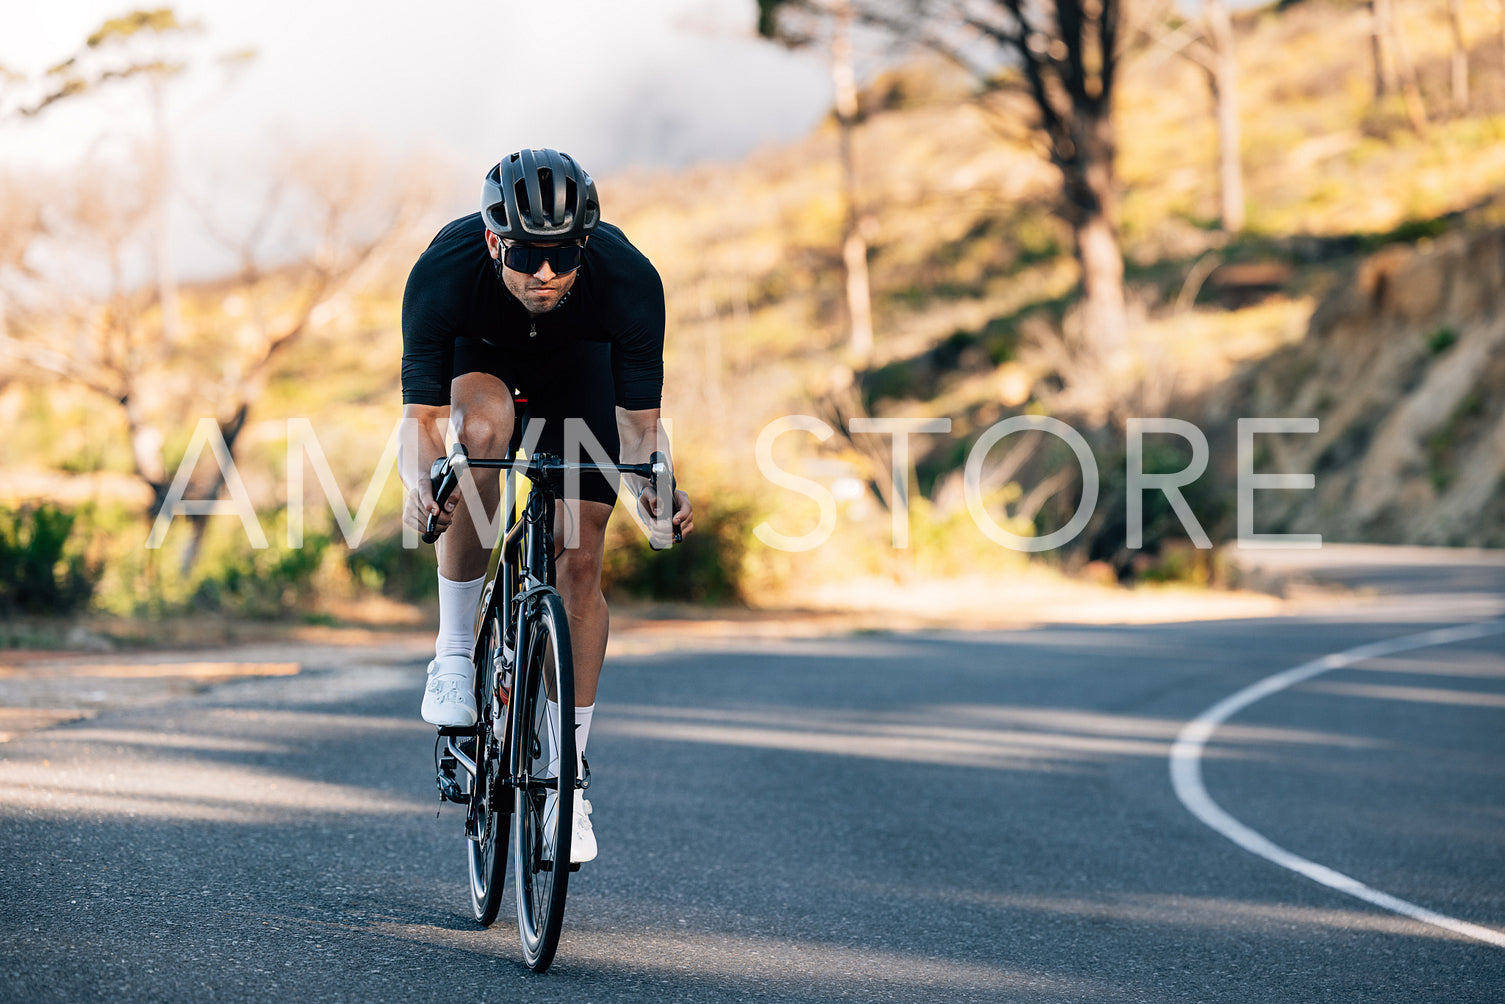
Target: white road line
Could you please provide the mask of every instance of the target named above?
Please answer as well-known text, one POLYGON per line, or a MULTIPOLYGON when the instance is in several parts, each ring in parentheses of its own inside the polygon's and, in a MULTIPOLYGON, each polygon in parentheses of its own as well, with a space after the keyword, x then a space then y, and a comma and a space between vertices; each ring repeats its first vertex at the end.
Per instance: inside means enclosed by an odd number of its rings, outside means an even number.
POLYGON ((1202 822, 1250 852, 1319 883, 1403 916, 1505 949, 1505 932, 1443 915, 1368 886, 1351 877, 1283 849, 1227 813, 1211 799, 1202 781, 1201 758, 1205 746, 1220 725, 1251 704, 1326 672, 1384 656, 1505 633, 1505 619, 1424 632, 1349 649, 1274 674, 1225 698, 1183 726, 1170 752, 1170 773, 1175 793, 1184 806, 1202 822))

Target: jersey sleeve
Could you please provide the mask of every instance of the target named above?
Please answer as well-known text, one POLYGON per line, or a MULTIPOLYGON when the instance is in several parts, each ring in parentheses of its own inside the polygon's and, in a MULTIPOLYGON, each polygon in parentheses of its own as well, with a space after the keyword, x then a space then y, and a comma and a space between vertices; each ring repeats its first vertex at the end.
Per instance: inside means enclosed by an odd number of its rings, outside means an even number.
POLYGON ((404 293, 402 307, 403 353, 401 371, 403 404, 448 406, 450 402, 450 387, 456 326, 445 306, 448 301, 446 276, 439 274, 431 255, 424 253, 411 271, 404 293))
POLYGON ((627 410, 657 409, 661 405, 664 370, 663 358, 666 318, 664 288, 658 272, 646 259, 640 257, 630 281, 621 284, 622 293, 608 313, 612 347, 611 357, 616 393, 616 405, 627 410))

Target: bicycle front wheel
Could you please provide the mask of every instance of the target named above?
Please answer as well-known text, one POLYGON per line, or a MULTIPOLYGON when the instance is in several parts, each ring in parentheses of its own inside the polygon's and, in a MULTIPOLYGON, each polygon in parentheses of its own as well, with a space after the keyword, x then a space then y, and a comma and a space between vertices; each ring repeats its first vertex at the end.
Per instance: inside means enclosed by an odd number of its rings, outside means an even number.
POLYGON ((500 784, 508 767, 504 755, 504 737, 507 718, 505 681, 500 678, 506 667, 498 663, 502 625, 497 615, 492 615, 488 622, 482 657, 477 669, 477 698, 478 720, 472 753, 477 769, 470 785, 470 810, 467 826, 468 867, 474 916, 481 925, 489 926, 496 918, 502 899, 508 853, 509 819, 512 806, 511 794, 500 784))
POLYGON ((513 776, 517 781, 512 822, 512 853, 520 935, 527 964, 538 973, 547 969, 555 953, 562 924, 569 868, 576 767, 573 664, 565 611, 558 594, 548 590, 537 595, 534 614, 525 619, 524 637, 520 639, 518 677, 513 698, 513 776))

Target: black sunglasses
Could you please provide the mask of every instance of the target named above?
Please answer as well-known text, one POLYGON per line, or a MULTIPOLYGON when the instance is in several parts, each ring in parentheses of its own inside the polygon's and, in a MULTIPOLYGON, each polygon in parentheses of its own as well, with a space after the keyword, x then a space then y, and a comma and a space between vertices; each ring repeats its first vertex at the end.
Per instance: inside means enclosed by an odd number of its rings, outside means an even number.
POLYGON ((584 247, 580 244, 569 244, 551 247, 515 244, 503 247, 503 263, 509 269, 528 275, 535 275, 546 260, 555 274, 564 274, 577 270, 582 264, 584 247))

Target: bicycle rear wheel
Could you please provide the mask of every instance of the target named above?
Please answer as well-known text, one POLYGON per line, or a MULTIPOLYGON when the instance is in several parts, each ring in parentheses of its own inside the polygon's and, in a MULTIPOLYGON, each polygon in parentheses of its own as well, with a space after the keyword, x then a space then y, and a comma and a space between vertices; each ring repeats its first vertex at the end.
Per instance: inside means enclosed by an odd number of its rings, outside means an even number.
POLYGON ((506 690, 499 676, 505 669, 498 664, 502 623, 494 613, 488 621, 481 662, 477 667, 477 696, 478 722, 473 756, 477 767, 470 793, 470 812, 467 822, 467 854, 473 911, 478 923, 488 926, 496 919, 502 899, 510 834, 511 794, 497 782, 506 775, 504 741, 507 719, 506 690))
POLYGON ((576 768, 574 730, 573 664, 565 611, 558 594, 547 590, 537 595, 534 613, 525 619, 524 637, 519 640, 518 682, 513 695, 513 776, 520 780, 515 790, 511 843, 520 935, 526 961, 534 971, 545 971, 553 959, 562 925, 568 876, 576 768))

